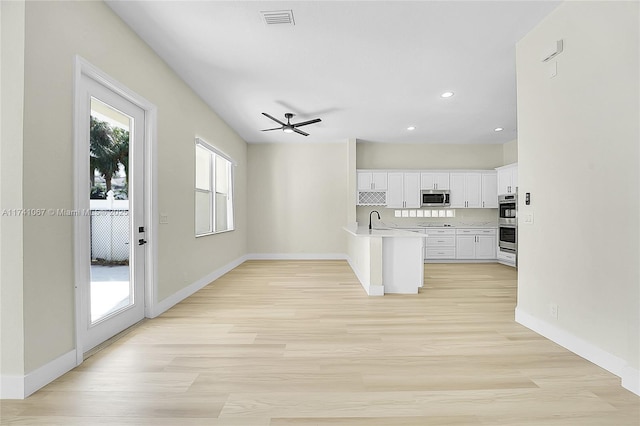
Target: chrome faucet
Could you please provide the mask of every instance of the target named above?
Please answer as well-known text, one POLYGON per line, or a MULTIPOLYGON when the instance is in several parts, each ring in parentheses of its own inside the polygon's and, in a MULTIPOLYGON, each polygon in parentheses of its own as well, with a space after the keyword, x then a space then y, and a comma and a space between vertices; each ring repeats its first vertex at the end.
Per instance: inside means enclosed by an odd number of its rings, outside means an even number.
POLYGON ((371 220, 371 215, 374 213, 376 213, 378 217, 378 220, 380 220, 380 215, 378 211, 373 210, 373 211, 370 212, 369 219, 369 228, 371 231, 372 227, 371 220))

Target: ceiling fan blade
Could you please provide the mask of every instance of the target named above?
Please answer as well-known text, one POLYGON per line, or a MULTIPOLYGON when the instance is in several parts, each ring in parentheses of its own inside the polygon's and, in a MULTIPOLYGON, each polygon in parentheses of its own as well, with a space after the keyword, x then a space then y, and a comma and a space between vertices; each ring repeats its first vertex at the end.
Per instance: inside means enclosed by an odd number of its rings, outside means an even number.
POLYGON ((281 127, 277 127, 279 128, 264 129, 260 131, 267 131, 280 130, 283 128, 281 127))
POLYGON ((310 124, 312 124, 323 121, 319 118, 315 119, 303 122, 292 124, 293 127, 298 127, 310 124))
POLYGON ((286 126, 284 125, 286 124, 281 121, 268 114, 263 112, 262 114, 267 117, 283 126, 286 126))
POLYGON ((309 134, 302 131, 294 127, 293 130, 295 132, 304 136, 309 136, 309 134))

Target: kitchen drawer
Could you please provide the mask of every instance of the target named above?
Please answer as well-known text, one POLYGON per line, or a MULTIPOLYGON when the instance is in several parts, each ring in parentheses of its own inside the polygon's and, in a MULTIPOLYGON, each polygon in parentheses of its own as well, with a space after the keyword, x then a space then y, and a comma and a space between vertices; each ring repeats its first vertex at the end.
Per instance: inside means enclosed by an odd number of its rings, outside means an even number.
POLYGON ((426 252, 426 259, 455 259, 456 255, 455 254, 455 247, 443 247, 439 248, 433 247, 427 247, 426 252))
POLYGON ((515 263, 516 259, 516 253, 504 252, 498 249, 497 254, 497 259, 505 261, 515 263))
POLYGON ((497 231, 496 228, 481 228, 479 229, 457 229, 456 232, 457 235, 496 235, 497 231))
POLYGON ((455 235, 456 231, 455 229, 442 229, 438 228, 434 229, 427 228, 426 230, 425 228, 425 233, 429 236, 453 235, 455 235))
POLYGON ((456 243, 454 235, 433 235, 426 239, 427 243, 427 247, 436 247, 455 246, 456 243))

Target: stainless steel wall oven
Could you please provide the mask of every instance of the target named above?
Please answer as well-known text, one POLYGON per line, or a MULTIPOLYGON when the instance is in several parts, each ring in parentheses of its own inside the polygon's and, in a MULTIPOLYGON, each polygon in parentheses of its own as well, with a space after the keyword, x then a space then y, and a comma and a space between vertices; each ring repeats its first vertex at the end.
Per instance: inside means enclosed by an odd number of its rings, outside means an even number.
POLYGON ((513 225, 499 225, 499 246, 500 250, 511 253, 517 253, 517 226, 513 225))
POLYGON ((499 227, 499 231, 498 244, 501 251, 511 253, 517 254, 517 193, 515 194, 511 194, 499 195, 498 199, 499 209, 498 223, 499 227))
POLYGON ((499 223, 517 225, 517 194, 506 194, 504 195, 499 195, 498 199, 499 211, 499 223))

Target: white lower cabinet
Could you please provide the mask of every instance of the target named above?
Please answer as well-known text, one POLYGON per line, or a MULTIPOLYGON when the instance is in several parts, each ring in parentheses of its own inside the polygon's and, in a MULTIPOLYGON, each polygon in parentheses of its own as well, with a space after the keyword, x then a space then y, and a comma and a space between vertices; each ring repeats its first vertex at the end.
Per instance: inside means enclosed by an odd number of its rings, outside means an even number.
POLYGON ((497 252, 497 258, 500 263, 510 266, 516 266, 516 254, 514 253, 501 251, 498 247, 497 252))
POLYGON ((439 259, 443 260, 447 259, 450 260, 456 258, 456 240, 455 229, 442 229, 439 228, 435 229, 426 229, 425 260, 430 260, 439 259))
POLYGON ((478 228, 476 229, 456 229, 456 259, 496 259, 496 228, 478 228))

